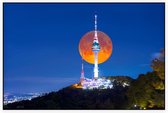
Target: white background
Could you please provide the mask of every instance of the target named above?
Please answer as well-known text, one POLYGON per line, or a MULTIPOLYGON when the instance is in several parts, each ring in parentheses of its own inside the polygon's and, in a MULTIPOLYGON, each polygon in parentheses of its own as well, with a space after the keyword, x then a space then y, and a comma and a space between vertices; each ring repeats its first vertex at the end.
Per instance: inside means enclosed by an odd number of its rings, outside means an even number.
MULTIPOLYGON (((166 20, 168 19, 168 14, 167 16, 168 8, 168 2, 165 0, 128 0, 130 1, 126 0, 61 0, 63 1, 59 0, 3 0, 1 1, 0 2, 0 112, 5 113, 11 112, 14 113, 28 113, 32 112, 35 113, 44 112, 42 113, 49 112, 53 113, 57 112, 66 113, 64 112, 73 113, 90 113, 88 112, 93 113, 93 112, 100 113, 104 112, 111 113, 118 113, 122 112, 127 113, 144 113, 148 112, 153 113, 153 112, 158 113, 164 113, 168 112, 167 109, 168 109, 167 97, 168 94, 167 89, 168 86, 167 85, 168 81, 167 76, 167 72, 165 69, 165 75, 166 79, 165 83, 166 87, 165 100, 166 101, 165 108, 167 110, 86 110, 88 111, 84 110, 3 110, 3 2, 112 2, 139 2, 137 3, 144 2, 164 2, 165 4, 165 39, 165 47, 166 57, 167 57, 168 53, 167 51, 168 49, 167 43, 168 45, 167 34, 167 28, 168 24, 166 20)), ((167 67, 167 60, 168 62, 167 58, 166 59, 166 69, 167 67)))

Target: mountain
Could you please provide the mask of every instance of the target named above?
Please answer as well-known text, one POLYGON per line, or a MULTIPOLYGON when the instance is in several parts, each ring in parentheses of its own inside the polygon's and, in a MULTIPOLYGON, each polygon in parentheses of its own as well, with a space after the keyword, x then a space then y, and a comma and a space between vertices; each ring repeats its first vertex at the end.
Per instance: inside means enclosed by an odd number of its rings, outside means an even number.
POLYGON ((111 90, 110 88, 106 89, 91 89, 93 90, 88 89, 82 90, 84 89, 74 87, 74 85, 64 88, 56 92, 52 92, 36 98, 34 98, 31 100, 25 100, 5 105, 4 104, 4 109, 164 109, 164 89, 157 89, 151 85, 160 79, 154 74, 156 73, 148 73, 144 75, 140 75, 137 79, 133 79, 129 77, 125 76, 110 76, 105 79, 107 79, 113 81, 113 87, 111 90), (130 85, 124 85, 125 83, 130 85))

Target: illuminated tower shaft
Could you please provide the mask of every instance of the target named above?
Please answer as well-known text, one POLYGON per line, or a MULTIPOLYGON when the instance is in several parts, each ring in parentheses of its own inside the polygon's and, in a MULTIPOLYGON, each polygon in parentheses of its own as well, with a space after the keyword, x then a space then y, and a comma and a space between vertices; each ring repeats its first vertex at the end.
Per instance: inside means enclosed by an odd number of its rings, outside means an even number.
POLYGON ((98 68, 98 52, 94 52, 94 78, 97 79, 98 77, 98 71, 99 73, 98 68))
POLYGON ((98 68, 98 52, 100 51, 100 47, 97 34, 97 15, 95 15, 95 27, 94 38, 92 46, 92 50, 94 53, 94 79, 97 79, 98 77, 98 71, 99 73, 98 68))

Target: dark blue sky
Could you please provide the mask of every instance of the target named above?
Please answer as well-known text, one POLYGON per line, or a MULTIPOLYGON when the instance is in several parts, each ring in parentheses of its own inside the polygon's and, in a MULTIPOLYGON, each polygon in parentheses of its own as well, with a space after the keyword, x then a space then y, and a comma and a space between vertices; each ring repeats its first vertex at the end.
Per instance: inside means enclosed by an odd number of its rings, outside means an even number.
MULTIPOLYGON (((164 4, 18 4, 4 4, 4 91, 9 93, 16 92, 14 93, 39 92, 43 92, 55 90, 68 85, 75 83, 79 80, 81 68, 81 58, 78 50, 78 46, 80 39, 85 33, 94 29, 94 14, 97 13, 98 17, 98 29, 106 33, 111 39, 113 43, 113 52, 110 58, 104 63, 99 65, 100 72, 100 76, 117 75, 127 75, 133 78, 137 78, 139 74, 151 71, 150 64, 152 57, 162 49, 160 48, 164 48, 164 21, 165 15, 164 8, 164 4)), ((85 75, 91 78, 93 74, 93 65, 89 64, 85 62, 85 75)))

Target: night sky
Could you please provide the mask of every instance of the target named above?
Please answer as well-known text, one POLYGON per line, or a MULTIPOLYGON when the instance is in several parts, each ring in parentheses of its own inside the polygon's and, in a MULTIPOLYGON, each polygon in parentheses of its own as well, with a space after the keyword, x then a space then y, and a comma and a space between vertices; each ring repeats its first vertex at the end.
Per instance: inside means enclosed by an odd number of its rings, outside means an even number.
MULTIPOLYGON (((145 73, 152 70, 150 67, 151 60, 164 46, 164 21, 165 15, 164 8, 164 4, 90 4, 15 4, 6 3, 4 6, 4 76, 4 93, 21 93, 54 91, 79 81, 81 69, 81 57, 78 50, 78 45, 81 37, 88 32, 94 30, 94 14, 98 14, 98 30, 105 32, 111 39, 113 44, 113 52, 110 58, 106 62, 99 65, 100 76, 105 76, 126 75, 136 79, 139 74, 145 73)), ((91 78, 93 75, 93 65, 86 62, 84 64, 85 72, 85 76, 91 78)))

